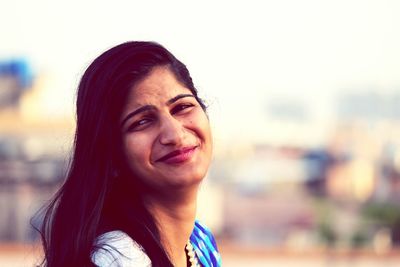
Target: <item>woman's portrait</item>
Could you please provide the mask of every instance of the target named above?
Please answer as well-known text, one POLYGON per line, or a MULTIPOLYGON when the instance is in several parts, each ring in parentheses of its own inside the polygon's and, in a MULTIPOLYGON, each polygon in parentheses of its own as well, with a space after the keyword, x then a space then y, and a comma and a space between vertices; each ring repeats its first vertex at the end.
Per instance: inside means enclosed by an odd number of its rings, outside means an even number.
POLYGON ((197 192, 207 172, 211 160, 213 141, 205 102, 200 99, 187 67, 165 48, 158 43, 133 41, 118 45, 103 53, 92 62, 83 75, 79 85, 76 102, 77 124, 73 152, 66 180, 48 207, 42 230, 42 234, 45 257, 43 264, 48 267, 73 266, 177 266, 221 266, 221 260, 214 237, 205 225, 196 220, 196 210, 197 192))
POLYGON ((307 267, 379 266, 400 267, 400 0, 357 0, 321 1, 317 0, 245 1, 80 1, 19 0, 2 2, 0 21, 0 231, 0 266, 15 267, 222 267, 264 266, 307 267))

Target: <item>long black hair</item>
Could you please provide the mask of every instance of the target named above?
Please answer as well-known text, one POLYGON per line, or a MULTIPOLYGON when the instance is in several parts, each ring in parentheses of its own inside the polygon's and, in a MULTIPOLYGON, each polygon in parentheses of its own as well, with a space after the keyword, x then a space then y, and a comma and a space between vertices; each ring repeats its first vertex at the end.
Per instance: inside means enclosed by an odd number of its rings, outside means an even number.
POLYGON ((77 124, 72 157, 65 182, 47 207, 41 232, 45 256, 43 265, 49 267, 76 266, 92 266, 91 253, 96 249, 95 240, 100 234, 113 230, 122 230, 143 247, 155 267, 173 266, 160 240, 160 235, 156 221, 143 205, 140 197, 142 188, 138 182, 133 184, 121 165, 124 161, 119 147, 121 141, 119 120, 128 92, 156 66, 167 66, 180 82, 189 89, 204 109, 204 104, 198 96, 188 69, 164 47, 154 42, 126 42, 108 50, 95 59, 86 70, 79 84, 77 96, 77 124))

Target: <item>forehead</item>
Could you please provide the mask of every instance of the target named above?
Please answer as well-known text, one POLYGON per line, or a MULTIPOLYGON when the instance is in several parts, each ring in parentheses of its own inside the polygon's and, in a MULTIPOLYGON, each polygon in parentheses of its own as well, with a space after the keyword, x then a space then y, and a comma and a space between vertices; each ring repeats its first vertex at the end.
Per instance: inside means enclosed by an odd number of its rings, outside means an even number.
POLYGON ((177 80, 174 74, 170 71, 168 67, 155 67, 145 78, 138 83, 130 90, 127 101, 127 106, 132 107, 144 105, 149 104, 156 105, 160 103, 165 103, 165 102, 179 94, 186 93, 190 93, 190 90, 177 80))

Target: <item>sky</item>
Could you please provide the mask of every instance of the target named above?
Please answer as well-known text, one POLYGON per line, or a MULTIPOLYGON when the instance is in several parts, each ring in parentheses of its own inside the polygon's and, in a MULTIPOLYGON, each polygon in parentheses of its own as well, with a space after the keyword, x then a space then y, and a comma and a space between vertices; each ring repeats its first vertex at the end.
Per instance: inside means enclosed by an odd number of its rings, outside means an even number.
POLYGON ((383 93, 389 93, 400 89, 400 1, 363 1, 347 0, 329 1, 293 0, 271 1, 95 1, 43 1, 1 0, 0 58, 25 57, 30 61, 36 74, 47 79, 41 105, 44 114, 56 116, 73 116, 73 100, 77 84, 85 68, 95 57, 108 48, 128 40, 152 40, 163 44, 187 65, 201 94, 210 104, 210 117, 219 138, 233 140, 239 138, 260 139, 272 132, 272 122, 266 111, 268 103, 284 99, 303 104, 311 115, 310 120, 329 124, 332 117, 332 104, 340 93, 351 91, 376 90, 383 93))

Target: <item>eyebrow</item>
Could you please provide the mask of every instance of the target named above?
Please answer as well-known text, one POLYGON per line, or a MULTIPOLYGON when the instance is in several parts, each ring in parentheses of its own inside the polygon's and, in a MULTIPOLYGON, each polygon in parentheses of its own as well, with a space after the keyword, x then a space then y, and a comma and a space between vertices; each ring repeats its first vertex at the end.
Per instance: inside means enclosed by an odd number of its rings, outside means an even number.
MULTIPOLYGON (((145 105, 131 112, 123 119, 121 123, 121 127, 125 124, 127 120, 140 113, 155 109, 157 108, 153 105, 145 105)), ((174 103, 180 99, 183 98, 187 97, 191 97, 195 98, 195 96, 191 94, 180 94, 170 99, 165 103, 168 105, 170 105, 174 103)))
POLYGON ((182 98, 189 97, 193 97, 194 99, 194 95, 190 94, 180 94, 176 96, 167 101, 167 103, 165 104, 169 105, 173 104, 173 103, 182 98))

